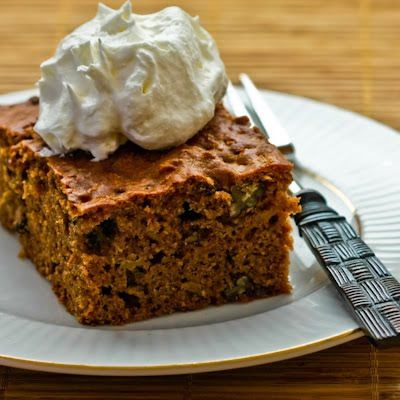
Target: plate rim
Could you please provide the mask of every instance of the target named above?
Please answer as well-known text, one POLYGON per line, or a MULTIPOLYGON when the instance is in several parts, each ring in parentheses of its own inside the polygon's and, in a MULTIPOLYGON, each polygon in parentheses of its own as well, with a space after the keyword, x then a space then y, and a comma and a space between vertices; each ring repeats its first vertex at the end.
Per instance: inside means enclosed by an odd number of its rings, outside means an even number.
MULTIPOLYGON (((73 374, 77 373, 87 375, 141 376, 183 374, 237 368, 274 362, 296 357, 329 348, 365 336, 360 328, 356 328, 343 331, 337 334, 283 349, 244 356, 228 358, 218 360, 154 365, 105 365, 64 363, 19 357, 0 354, 0 364, 12 367, 26 368, 35 370, 73 374)), ((263 93, 276 95, 329 107, 367 121, 378 126, 395 135, 399 134, 395 129, 383 123, 353 111, 342 108, 332 104, 305 97, 283 92, 267 90, 263 89, 263 93)), ((37 89, 23 90, 0 94, 0 105, 8 97, 13 96, 20 97, 21 101, 23 97, 35 96, 37 89)))
POLYGON ((229 358, 216 361, 207 361, 188 363, 162 365, 140 366, 122 366, 118 365, 103 366, 91 364, 69 364, 36 360, 27 358, 6 356, 0 354, 0 363, 5 366, 19 368, 23 368, 40 371, 60 373, 105 376, 144 376, 167 375, 178 375, 192 373, 211 372, 223 370, 241 368, 271 363, 285 360, 316 352, 340 345, 364 336, 361 328, 355 328, 344 332, 314 341, 272 352, 246 356, 229 358))

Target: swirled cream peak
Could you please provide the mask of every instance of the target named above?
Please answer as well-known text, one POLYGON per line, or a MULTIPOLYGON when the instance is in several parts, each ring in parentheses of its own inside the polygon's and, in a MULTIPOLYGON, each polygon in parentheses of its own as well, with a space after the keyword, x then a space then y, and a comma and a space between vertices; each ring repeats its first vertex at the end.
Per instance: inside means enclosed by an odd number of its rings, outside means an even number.
POLYGON ((100 4, 95 18, 79 27, 61 41, 54 56, 41 65, 42 76, 39 82, 40 96, 40 113, 35 128, 55 154, 63 154, 76 149, 88 150, 98 160, 104 159, 128 139, 146 149, 153 150, 169 148, 183 143, 193 136, 212 118, 216 105, 223 97, 227 84, 225 69, 214 41, 208 32, 201 27, 197 17, 193 18, 178 7, 169 7, 150 15, 133 14, 128 0, 120 9, 114 10, 100 4))

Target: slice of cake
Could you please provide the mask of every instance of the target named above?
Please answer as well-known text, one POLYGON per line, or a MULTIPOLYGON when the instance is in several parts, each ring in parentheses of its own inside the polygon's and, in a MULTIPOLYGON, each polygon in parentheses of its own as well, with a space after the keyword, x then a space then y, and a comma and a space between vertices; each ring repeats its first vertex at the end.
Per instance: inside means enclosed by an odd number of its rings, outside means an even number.
POLYGON ((246 118, 235 119, 221 106, 217 107, 214 118, 195 136, 186 143, 170 150, 160 151, 145 150, 128 141, 106 160, 93 162, 89 154, 77 151, 63 156, 43 157, 44 142, 34 131, 33 127, 38 117, 38 98, 22 104, 0 107, 0 220, 6 228, 18 232, 24 253, 36 266, 39 272, 50 281, 58 298, 82 324, 121 324, 176 312, 199 309, 207 306, 254 299, 290 292, 288 278, 289 254, 292 244, 289 215, 298 211, 297 200, 286 193, 291 179, 291 165, 265 138, 258 130, 250 128, 246 118))

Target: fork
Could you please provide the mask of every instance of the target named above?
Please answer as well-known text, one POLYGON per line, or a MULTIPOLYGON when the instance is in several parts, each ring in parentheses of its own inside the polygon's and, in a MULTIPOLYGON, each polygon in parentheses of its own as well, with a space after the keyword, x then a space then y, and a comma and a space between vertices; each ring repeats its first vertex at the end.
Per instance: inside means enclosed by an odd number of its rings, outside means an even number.
MULTIPOLYGON (((400 343, 400 284, 392 275, 371 249, 355 231, 345 218, 328 206, 326 200, 318 191, 311 189, 303 189, 294 176, 293 181, 289 187, 289 192, 298 197, 303 210, 293 217, 300 233, 320 264, 325 270, 353 316, 372 344, 379 346, 388 346, 400 343)), ((247 74, 241 74, 239 78, 248 99, 247 107, 233 84, 229 84, 226 97, 228 107, 235 116, 248 116, 252 126, 256 125, 281 152, 296 166, 295 148, 288 134, 267 104, 263 97, 247 74)))

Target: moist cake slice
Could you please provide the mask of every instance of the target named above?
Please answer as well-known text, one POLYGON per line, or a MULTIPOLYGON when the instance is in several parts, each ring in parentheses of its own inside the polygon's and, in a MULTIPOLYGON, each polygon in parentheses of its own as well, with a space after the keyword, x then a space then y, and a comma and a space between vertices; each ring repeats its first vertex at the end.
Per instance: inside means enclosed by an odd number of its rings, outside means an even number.
POLYGON ((290 292, 288 277, 289 254, 292 244, 289 215, 298 211, 298 201, 287 194, 292 166, 264 137, 258 130, 249 127, 247 118, 233 118, 222 106, 218 106, 214 117, 203 130, 185 144, 167 151, 146 151, 131 143, 125 144, 105 161, 93 162, 88 154, 78 151, 62 157, 41 157, 44 141, 32 130, 38 116, 38 99, 33 99, 23 104, 0 107, 0 220, 5 227, 18 233, 25 256, 32 260, 39 272, 50 281, 55 293, 71 314, 84 324, 121 324, 176 312, 199 309, 207 306, 255 299, 290 292))

